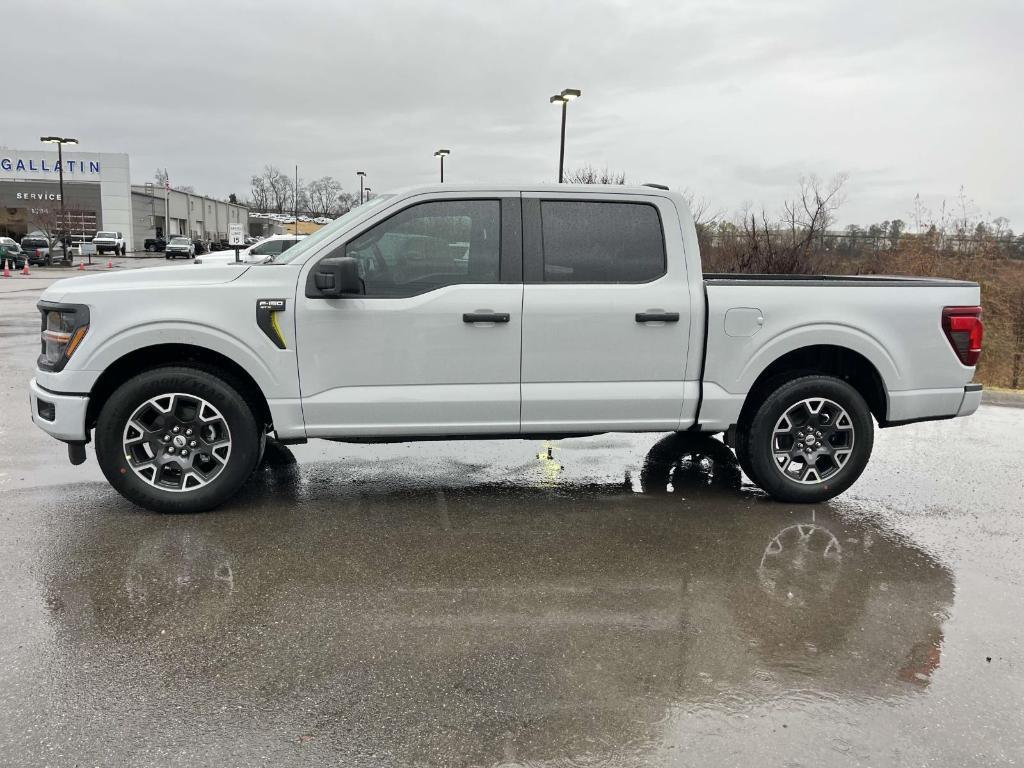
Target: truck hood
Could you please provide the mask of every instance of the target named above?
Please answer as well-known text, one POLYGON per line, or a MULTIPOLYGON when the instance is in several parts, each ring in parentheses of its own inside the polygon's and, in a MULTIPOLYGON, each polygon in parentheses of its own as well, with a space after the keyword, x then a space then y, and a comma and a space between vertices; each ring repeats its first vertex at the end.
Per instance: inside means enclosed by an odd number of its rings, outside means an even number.
POLYGON ((248 265, 212 265, 203 269, 197 269, 193 264, 179 266, 155 267, 87 275, 59 280, 44 291, 40 300, 51 301, 74 301, 79 297, 112 291, 128 291, 155 290, 227 283, 239 277, 248 269, 248 265))

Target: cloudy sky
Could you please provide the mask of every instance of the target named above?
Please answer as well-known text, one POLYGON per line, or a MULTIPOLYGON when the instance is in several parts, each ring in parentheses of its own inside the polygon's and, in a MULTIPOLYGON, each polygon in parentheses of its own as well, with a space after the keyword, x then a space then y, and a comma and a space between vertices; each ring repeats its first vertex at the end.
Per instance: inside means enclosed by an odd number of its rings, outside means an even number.
POLYGON ((364 169, 375 190, 437 180, 435 148, 452 148, 445 170, 452 181, 553 181, 557 171, 559 113, 547 97, 565 87, 582 88, 584 97, 570 105, 566 165, 609 166, 636 182, 654 181, 693 191, 727 214, 748 203, 776 209, 804 174, 849 174, 841 223, 910 217, 916 192, 937 212, 942 200, 956 201, 962 185, 982 216, 1007 216, 1017 231, 1024 229, 1024 160, 1021 153, 1024 2, 994 0, 784 0, 451 0, 272 3, 169 0, 19 1, 5 4, 4 64, 8 96, 0 127, 0 146, 28 150, 44 132, 75 135, 86 150, 129 152, 134 182, 148 181, 157 167, 168 167, 173 184, 188 184, 205 193, 246 195, 250 175, 269 162, 309 179, 329 173, 356 190, 355 170, 364 169))

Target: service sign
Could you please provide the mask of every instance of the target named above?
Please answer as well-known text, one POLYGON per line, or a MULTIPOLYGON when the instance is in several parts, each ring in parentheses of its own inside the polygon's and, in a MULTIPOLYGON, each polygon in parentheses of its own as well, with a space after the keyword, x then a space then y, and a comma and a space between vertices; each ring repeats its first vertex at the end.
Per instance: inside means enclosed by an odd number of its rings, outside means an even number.
POLYGON ((229 244, 232 246, 244 246, 245 242, 244 226, 240 223, 229 223, 229 244))

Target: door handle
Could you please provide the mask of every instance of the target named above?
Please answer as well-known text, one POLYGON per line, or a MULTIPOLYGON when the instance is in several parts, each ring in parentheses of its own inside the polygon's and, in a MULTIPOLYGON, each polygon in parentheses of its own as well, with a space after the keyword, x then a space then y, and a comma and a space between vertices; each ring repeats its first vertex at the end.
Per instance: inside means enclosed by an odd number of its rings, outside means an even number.
POLYGON ((506 323, 510 322, 510 317, 509 313, 476 312, 464 313, 462 317, 464 323, 506 323))
POLYGON ((661 322, 678 322, 680 318, 679 312, 638 312, 635 316, 636 323, 661 322))

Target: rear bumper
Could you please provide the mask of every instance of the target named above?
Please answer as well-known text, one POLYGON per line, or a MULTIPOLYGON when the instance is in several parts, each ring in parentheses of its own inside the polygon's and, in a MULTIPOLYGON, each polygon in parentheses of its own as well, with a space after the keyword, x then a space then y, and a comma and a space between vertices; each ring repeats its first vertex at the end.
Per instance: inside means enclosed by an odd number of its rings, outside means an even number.
POLYGON ((964 394, 959 408, 956 414, 957 417, 970 415, 977 411, 981 401, 983 389, 982 384, 969 384, 964 387, 964 394))
POLYGON ((30 404, 32 421, 42 430, 56 439, 68 442, 87 442, 86 415, 89 400, 87 396, 63 394, 52 392, 38 385, 35 379, 31 379, 29 387, 30 391, 30 404))
POLYGON ((982 385, 972 383, 961 388, 937 390, 912 390, 889 394, 889 419, 879 425, 885 427, 898 426, 925 421, 942 420, 971 415, 978 409, 982 394, 982 385))

